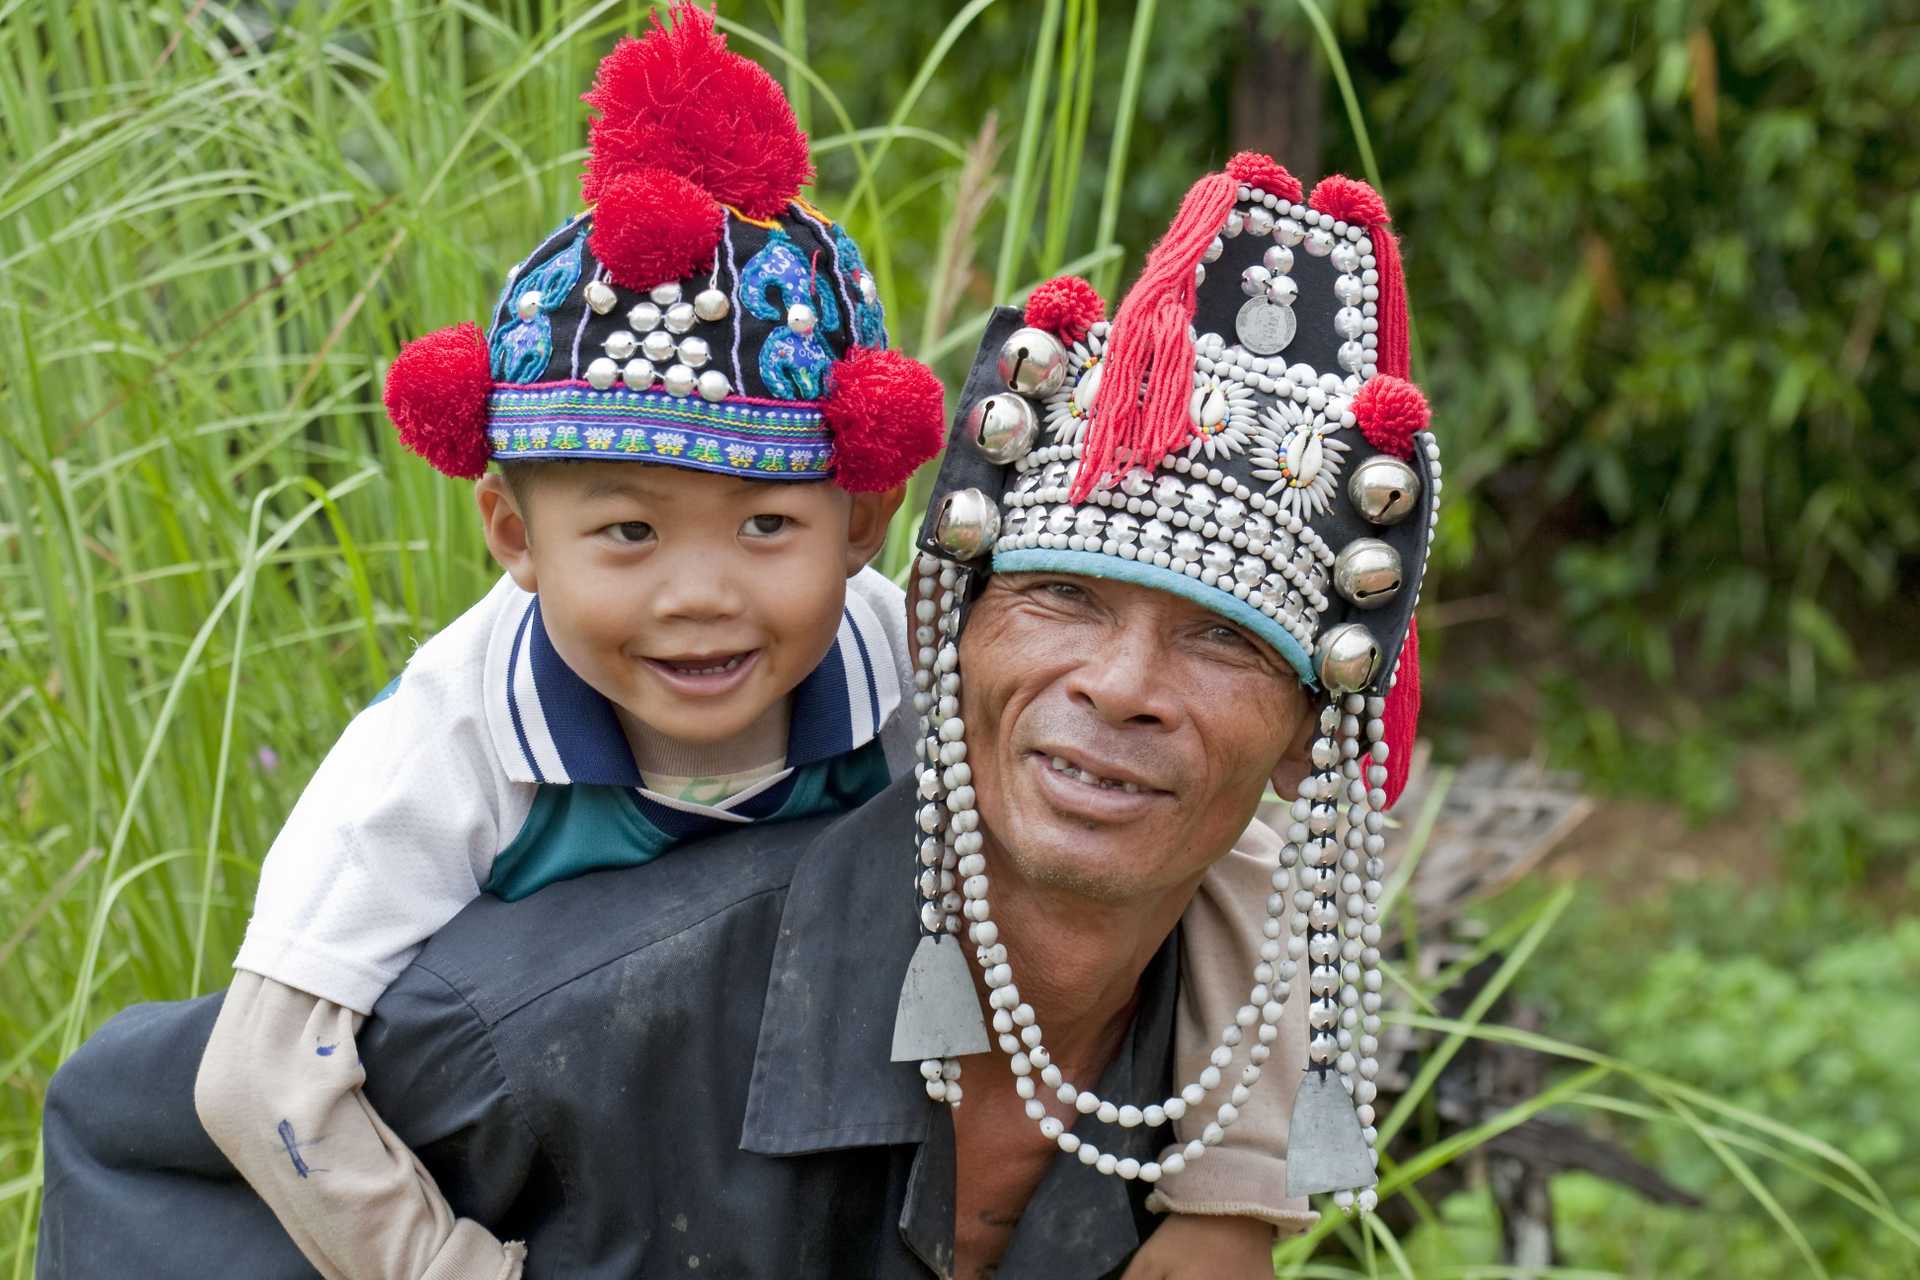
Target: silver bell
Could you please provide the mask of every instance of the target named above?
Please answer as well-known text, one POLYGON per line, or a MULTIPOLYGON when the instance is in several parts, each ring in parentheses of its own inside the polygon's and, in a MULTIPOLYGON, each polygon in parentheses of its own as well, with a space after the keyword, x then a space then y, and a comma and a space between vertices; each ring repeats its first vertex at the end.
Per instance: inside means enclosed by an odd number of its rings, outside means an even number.
POLYGON ((1011 334, 1004 343, 998 358, 998 373, 1011 389, 1025 396, 1042 397, 1052 394, 1062 386, 1069 370, 1065 350, 1053 335, 1033 327, 1023 327, 1011 334))
POLYGON ((1003 465, 1017 461, 1031 450, 1039 431, 1038 416, 1031 402, 1019 395, 1002 393, 985 397, 974 404, 968 412, 967 431, 983 454, 992 462, 1003 465))
POLYGON ((976 487, 951 492, 943 499, 934 536, 942 551, 958 560, 971 560, 987 553, 998 539, 1001 516, 995 503, 976 487))
POLYGON ((1357 623, 1344 623, 1332 628, 1321 637, 1316 648, 1316 667, 1322 685, 1330 695, 1362 691, 1370 685, 1380 661, 1380 648, 1366 627, 1357 623))
POLYGON ((1379 525, 1394 525, 1409 516, 1417 505, 1421 490, 1421 479, 1412 467, 1400 459, 1382 454, 1365 459, 1352 472, 1348 487, 1350 500, 1361 515, 1370 522, 1379 525))
POLYGON ((1374 609, 1385 605, 1396 597, 1402 583, 1402 568, 1399 555, 1390 545, 1378 539, 1362 538, 1349 543, 1338 555, 1333 568, 1333 584, 1342 597, 1361 609, 1374 609))
POLYGON ((602 281, 594 280, 585 284, 583 292, 585 301, 596 314, 606 315, 617 302, 617 295, 614 289, 602 281))

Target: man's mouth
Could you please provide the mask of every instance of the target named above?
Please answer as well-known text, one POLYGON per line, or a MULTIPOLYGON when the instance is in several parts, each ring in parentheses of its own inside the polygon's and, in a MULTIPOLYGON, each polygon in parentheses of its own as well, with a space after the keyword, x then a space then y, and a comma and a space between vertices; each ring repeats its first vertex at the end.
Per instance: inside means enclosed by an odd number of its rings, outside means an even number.
POLYGON ((1112 776, 1066 756, 1041 751, 1034 753, 1043 757, 1052 771, 1090 786, 1130 795, 1147 794, 1164 794, 1161 788, 1131 776, 1112 776))

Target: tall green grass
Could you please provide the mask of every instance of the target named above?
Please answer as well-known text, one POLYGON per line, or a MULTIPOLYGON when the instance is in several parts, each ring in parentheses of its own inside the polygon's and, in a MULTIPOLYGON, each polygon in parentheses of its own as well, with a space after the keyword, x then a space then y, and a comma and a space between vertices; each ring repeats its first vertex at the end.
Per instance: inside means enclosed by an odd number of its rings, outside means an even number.
MULTIPOLYGON (((285 8, 14 3, 0 3, 0 566, 0 1270, 27 1274, 38 1207, 40 1107, 51 1071, 104 1018, 131 1001, 182 997, 219 986, 242 933, 259 858, 337 730, 419 643, 482 594, 494 576, 465 492, 399 451, 378 404, 383 367, 406 337, 485 313, 506 265, 575 206, 584 118, 577 96, 615 35, 641 27, 646 9, 632 3, 300 3, 285 8)), ((891 306, 891 331, 951 375, 960 369, 985 312, 1062 269, 1094 273, 1112 297, 1122 255, 1114 241, 1156 5, 1040 0, 1027 6, 1022 93, 981 107, 979 132, 944 133, 915 110, 995 0, 958 8, 883 119, 858 119, 808 61, 807 39, 825 20, 792 0, 764 28, 723 13, 723 26, 790 85, 826 175, 819 201, 851 224, 891 306), (1099 61, 1101 31, 1125 33, 1117 59, 1099 61)), ((1689 1115, 1738 1177, 1743 1155, 1794 1160, 1875 1215, 1886 1209, 1840 1158, 1661 1082, 1633 1105, 1689 1115)), ((1591 1061, 1553 1100, 1573 1104, 1626 1065, 1591 1061)), ((903 568, 913 523, 898 525, 885 564, 903 568)), ((1468 1019, 1452 1034, 1499 1034, 1468 1019)))

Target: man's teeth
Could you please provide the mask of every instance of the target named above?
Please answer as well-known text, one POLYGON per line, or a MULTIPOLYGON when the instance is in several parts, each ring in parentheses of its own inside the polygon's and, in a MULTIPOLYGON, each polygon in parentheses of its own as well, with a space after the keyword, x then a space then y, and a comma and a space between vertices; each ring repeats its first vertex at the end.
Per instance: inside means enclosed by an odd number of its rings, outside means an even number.
POLYGON ((1104 789, 1119 789, 1126 793, 1134 794, 1142 790, 1139 786, 1130 782, 1121 782, 1096 775, 1073 765, 1063 757, 1053 756, 1050 761, 1052 769, 1072 777, 1084 783, 1098 786, 1104 789))
POLYGON ((680 663, 671 664, 678 673, 699 676, 719 674, 735 669, 745 658, 745 654, 736 654, 722 663, 707 666, 695 667, 680 663))

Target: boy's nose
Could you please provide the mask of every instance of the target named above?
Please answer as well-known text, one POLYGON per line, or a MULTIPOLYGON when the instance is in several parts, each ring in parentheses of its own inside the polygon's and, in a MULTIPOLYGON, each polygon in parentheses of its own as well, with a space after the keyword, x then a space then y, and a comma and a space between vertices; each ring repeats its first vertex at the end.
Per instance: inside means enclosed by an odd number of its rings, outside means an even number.
POLYGON ((649 609, 660 619, 715 620, 736 616, 743 608, 744 596, 735 573, 721 556, 689 556, 682 559, 657 579, 658 584, 649 597, 649 609))

